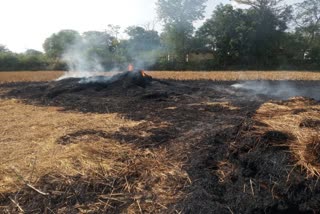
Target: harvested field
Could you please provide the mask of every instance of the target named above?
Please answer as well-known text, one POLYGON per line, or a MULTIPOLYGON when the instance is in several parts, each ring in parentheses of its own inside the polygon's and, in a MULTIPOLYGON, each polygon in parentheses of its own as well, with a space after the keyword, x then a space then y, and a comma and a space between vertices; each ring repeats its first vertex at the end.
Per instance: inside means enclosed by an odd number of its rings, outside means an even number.
MULTIPOLYGON (((251 80, 313 80, 317 81, 320 80, 320 72, 306 72, 269 71, 240 71, 236 72, 226 71, 200 72, 184 71, 185 72, 163 71, 148 71, 153 77, 162 79, 183 80, 207 80, 228 81, 251 80)), ((65 73, 58 71, 39 71, 35 72, 21 71, 19 72, 0 72, 0 83, 11 82, 34 81, 50 81, 56 79, 65 73)), ((115 74, 115 72, 94 73, 97 75, 105 75, 109 76, 115 74)))
POLYGON ((63 72, 57 71, 39 71, 35 72, 25 71, 20 71, 18 72, 0 72, 0 83, 11 82, 27 82, 34 81, 32 82, 39 81, 50 81, 56 79, 62 75, 63 75, 63 72))
POLYGON ((225 72, 227 71, 203 72, 197 72, 187 71, 181 72, 163 71, 157 72, 151 72, 152 76, 159 78, 179 80, 209 80, 222 81, 257 80, 316 80, 316 81, 320 79, 320 72, 299 72, 277 71, 236 71, 238 72, 231 71, 225 72))
POLYGON ((18 80, 10 80, 0 85, 0 121, 2 125, 0 139, 0 213, 220 213, 318 213, 320 209, 320 188, 318 181, 320 174, 320 128, 320 80, 319 73, 296 73, 295 77, 288 75, 292 80, 268 72, 247 77, 242 80, 267 80, 246 82, 238 81, 242 77, 232 73, 195 73, 184 73, 179 76, 175 73, 147 72, 154 78, 150 83, 141 85, 121 77, 110 82, 89 82, 82 84, 76 78, 50 82, 32 79, 28 75, 18 80), (255 90, 238 85, 262 85, 271 90, 255 90))

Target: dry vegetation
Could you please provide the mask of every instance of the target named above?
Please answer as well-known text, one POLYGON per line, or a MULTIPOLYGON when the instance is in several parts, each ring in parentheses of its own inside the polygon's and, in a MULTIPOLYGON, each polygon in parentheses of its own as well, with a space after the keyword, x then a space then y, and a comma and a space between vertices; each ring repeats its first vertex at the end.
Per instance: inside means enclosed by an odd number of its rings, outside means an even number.
MULTIPOLYGON (((36 98, 44 89, 42 83, 4 84, 0 86, 0 125, 0 213, 99 213, 103 212, 122 213, 210 213, 262 212, 271 213, 283 210, 288 212, 292 209, 319 212, 319 189, 317 181, 320 175, 320 106, 318 101, 297 97, 286 101, 252 100, 250 95, 234 95, 227 91, 210 88, 207 81, 186 82, 172 81, 179 86, 166 86, 164 95, 158 88, 145 90, 135 88, 123 95, 123 91, 95 91, 90 89, 62 94, 51 99, 45 96, 36 98), (146 95, 161 96, 146 101, 146 95), (27 91, 29 87, 34 87, 34 91, 27 91), (10 94, 12 90, 17 90, 14 95, 10 94)), ((227 80, 250 79, 277 79, 320 80, 320 73, 302 72, 244 72, 228 72, 183 72, 148 72, 154 77, 179 80, 194 79, 227 80)), ((15 73, 0 73, 0 82, 45 81, 57 78, 62 72, 19 72, 15 73)), ((216 82, 224 88, 229 86, 222 82, 216 82)))
POLYGON ((180 73, 182 72, 162 71, 158 71, 156 72, 152 72, 151 75, 157 78, 171 79, 180 80, 207 80, 226 81, 249 80, 320 80, 320 72, 301 72, 279 71, 243 71, 233 72, 229 71, 199 72, 186 72, 180 73))
MULTIPOLYGON (((308 177, 320 177, 320 124, 320 105, 313 101, 307 101, 301 97, 287 101, 282 101, 265 103, 257 112, 255 119, 268 125, 266 130, 277 130, 277 133, 286 133, 287 139, 288 138, 286 143, 278 146, 288 147, 295 159, 297 167, 301 167, 306 173, 308 177)), ((281 137, 281 135, 274 134, 273 138, 281 137)))
MULTIPOLYGON (((156 152, 148 149, 138 148, 132 144, 125 144, 106 136, 106 133, 113 133, 125 128, 133 128, 140 123, 126 119, 116 114, 86 114, 74 112, 64 112, 61 108, 53 107, 37 107, 24 104, 18 100, 13 99, 9 100, 2 100, 0 104, 1 118, 1 124, 7 124, 1 129, 0 173, 0 194, 15 192, 24 186, 31 190, 35 186, 41 186, 35 192, 35 198, 45 195, 47 191, 51 190, 50 185, 55 185, 55 191, 50 193, 52 197, 72 198, 59 201, 56 212, 69 213, 65 206, 77 197, 77 192, 89 192, 84 194, 85 200, 89 200, 90 191, 100 190, 94 197, 98 197, 99 201, 89 207, 85 205, 76 205, 77 211, 86 212, 94 210, 107 210, 116 206, 125 205, 128 212, 133 213, 140 208, 139 200, 143 200, 154 206, 148 212, 152 212, 158 207, 163 208, 168 204, 179 199, 183 193, 178 190, 182 188, 176 185, 184 185, 189 182, 187 173, 182 170, 182 165, 174 160, 165 149, 160 149, 156 152), (144 189, 152 189, 151 193, 145 194, 144 189), (69 145, 65 147, 66 140, 69 145), (159 196, 155 201, 155 196, 159 196)), ((28 212, 42 213, 40 211, 49 208, 50 204, 38 204, 38 199, 28 204, 28 212)), ((20 203, 26 203, 23 198, 24 193, 21 189, 11 200, 20 203)), ((144 209, 148 211, 148 204, 144 205, 144 209)))
MULTIPOLYGON (((198 72, 187 71, 187 72, 159 71, 149 71, 148 73, 152 75, 153 77, 163 79, 188 80, 210 80, 225 81, 248 80, 320 80, 320 72, 301 72, 279 71, 246 71, 232 72, 228 71, 198 72)), ((48 81, 59 78, 65 72, 57 71, 49 71, 27 72, 20 71, 22 72, 0 72, 0 83, 7 82, 35 81, 48 81)), ((106 73, 97 73, 97 75, 110 75, 115 73, 113 72, 106 73)))
POLYGON ((14 82, 33 81, 49 81, 55 79, 59 77, 64 73, 59 71, 54 71, 46 72, 48 71, 43 72, 39 71, 35 72, 24 71, 20 71, 18 72, 0 72, 0 83, 10 82, 14 82))

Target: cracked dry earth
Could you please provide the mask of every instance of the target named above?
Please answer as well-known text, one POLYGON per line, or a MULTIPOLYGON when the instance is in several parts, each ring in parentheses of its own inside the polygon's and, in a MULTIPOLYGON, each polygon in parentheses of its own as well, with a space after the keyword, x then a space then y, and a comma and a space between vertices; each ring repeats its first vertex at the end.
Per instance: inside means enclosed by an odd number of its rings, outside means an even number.
MULTIPOLYGON (((317 100, 304 97, 281 98, 273 96, 257 94, 249 90, 237 89, 231 86, 236 82, 226 81, 220 82, 200 80, 178 81, 153 81, 151 85, 145 88, 134 86, 125 88, 120 84, 107 85, 103 84, 94 84, 78 85, 78 79, 68 79, 58 82, 35 82, 5 83, 0 86, 1 133, 0 138, 0 213, 168 213, 317 213, 320 209, 320 188, 318 182, 320 163, 320 157, 316 149, 320 147, 320 104, 317 100)), ((319 81, 292 81, 291 84, 319 90, 319 81)))

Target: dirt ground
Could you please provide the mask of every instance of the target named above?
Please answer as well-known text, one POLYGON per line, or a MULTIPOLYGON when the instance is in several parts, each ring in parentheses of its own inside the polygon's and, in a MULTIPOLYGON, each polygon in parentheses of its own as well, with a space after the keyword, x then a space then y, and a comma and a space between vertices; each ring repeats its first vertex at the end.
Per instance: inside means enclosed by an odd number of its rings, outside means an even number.
POLYGON ((298 96, 292 97, 292 93, 272 93, 232 87, 237 81, 190 80, 155 80, 144 88, 119 82, 112 84, 97 83, 79 84, 80 79, 67 79, 57 82, 26 82, 4 83, 0 84, 0 133, 0 213, 203 213, 320 213, 320 187, 318 181, 320 174, 320 80, 254 81, 254 85, 266 85, 273 90, 296 90, 298 96))

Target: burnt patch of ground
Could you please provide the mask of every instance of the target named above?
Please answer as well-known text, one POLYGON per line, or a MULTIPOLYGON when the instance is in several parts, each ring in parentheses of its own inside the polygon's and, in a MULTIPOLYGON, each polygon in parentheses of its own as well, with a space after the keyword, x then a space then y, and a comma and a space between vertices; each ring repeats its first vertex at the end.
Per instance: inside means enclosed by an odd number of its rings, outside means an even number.
MULTIPOLYGON (((291 213, 314 213, 319 211, 320 192, 317 183, 317 178, 306 178, 306 175, 299 170, 295 170, 292 167, 295 163, 293 156, 290 152, 289 145, 279 150, 277 145, 267 144, 268 140, 262 135, 251 133, 247 131, 239 130, 240 135, 233 135, 235 142, 230 143, 212 140, 208 146, 203 142, 206 146, 198 147, 192 155, 189 172, 194 182, 190 188, 192 193, 185 198, 181 206, 184 213, 197 213, 198 210, 204 213, 291 213)), ((280 142, 284 143, 282 137, 280 142)), ((272 138, 273 143, 276 139, 272 138)))
POLYGON ((61 137, 56 141, 58 144, 65 145, 69 144, 76 143, 79 141, 90 141, 88 140, 95 141, 96 139, 97 138, 103 138, 105 139, 110 138, 108 134, 107 133, 102 131, 94 130, 88 129, 90 130, 82 130, 71 133, 61 137))
POLYGON ((107 144, 109 139, 116 140, 122 143, 126 143, 138 145, 141 148, 154 148, 172 140, 176 137, 177 128, 172 127, 161 129, 153 127, 148 123, 143 123, 140 125, 136 126, 133 128, 121 128, 120 130, 113 133, 109 133, 99 130, 88 129, 76 131, 76 132, 69 133, 63 136, 56 140, 56 143, 63 145, 76 144, 80 142, 93 142, 101 140, 107 144))
MULTIPOLYGON (((6 92, 0 95, 4 99, 16 98, 26 104, 34 106, 54 106, 65 112, 78 112, 104 115, 113 113, 128 120, 138 122, 136 126, 124 127, 110 131, 104 130, 102 124, 95 128, 79 128, 66 133, 55 140, 55 144, 62 145, 61 150, 81 146, 93 151, 88 156, 99 156, 102 160, 112 156, 112 152, 120 152, 115 158, 117 164, 109 166, 110 171, 93 175, 83 175, 79 177, 60 177, 55 175, 58 181, 43 177, 35 184, 36 188, 50 193, 50 197, 43 197, 29 188, 5 194, 1 201, 2 211, 17 211, 17 207, 8 197, 14 199, 25 211, 45 212, 46 206, 55 212, 62 211, 77 212, 93 210, 91 212, 122 212, 171 213, 175 212, 190 213, 288 213, 294 211, 302 213, 319 212, 320 190, 316 176, 308 176, 307 170, 301 167, 300 160, 293 149, 298 141, 302 142, 299 124, 304 117, 316 116, 320 105, 316 101, 304 98, 295 98, 284 101, 279 100, 270 102, 275 96, 259 95, 232 87, 235 82, 229 81, 222 82, 206 81, 153 81, 146 87, 115 82, 111 84, 98 83, 79 84, 80 79, 68 79, 58 82, 20 83, 2 85, 6 92), (130 152, 121 150, 130 146, 130 152), (59 195, 55 196, 56 192, 64 192, 59 195), (97 149, 96 140, 100 143, 97 149), (114 167, 119 167, 115 173, 114 167), (35 206, 41 202, 41 207, 35 206), (63 183, 64 179, 70 182, 63 183)), ((317 144, 300 147, 310 152, 317 144)), ((303 128, 315 135, 314 128, 311 132, 308 126, 303 128)))
POLYGON ((305 152, 306 156, 305 158, 309 161, 308 162, 314 165, 319 166, 320 164, 320 138, 318 137, 314 137, 310 139, 312 141, 308 144, 307 144, 305 149, 306 153, 305 152))
POLYGON ((320 128, 320 120, 312 119, 308 118, 310 119, 304 119, 302 122, 301 120, 300 127, 315 128, 320 128))
POLYGON ((108 177, 99 179, 95 178, 94 179, 80 175, 76 176, 66 176, 66 177, 59 175, 46 175, 38 181, 45 188, 41 191, 48 195, 43 195, 26 186, 18 192, 13 194, 0 195, 0 204, 7 205, 7 208, 3 209, 1 213, 18 213, 22 212, 27 213, 46 213, 48 212, 61 213, 95 212, 93 211, 97 210, 104 212, 120 213, 133 200, 129 193, 127 195, 118 192, 122 185, 124 185, 125 180, 119 180, 116 178, 108 178, 108 177), (20 204, 23 208, 20 208, 16 206, 10 206, 13 201, 20 204), (91 207, 92 211, 88 205, 89 204, 95 204, 95 207, 91 207))
POLYGON ((268 131, 264 134, 263 138, 266 140, 274 142, 285 142, 290 138, 288 134, 277 131, 268 131))
POLYGON ((271 130, 264 133, 261 139, 262 141, 270 144, 274 146, 277 146, 281 147, 281 145, 287 146, 289 141, 292 140, 294 140, 294 136, 292 134, 274 130, 271 130))

